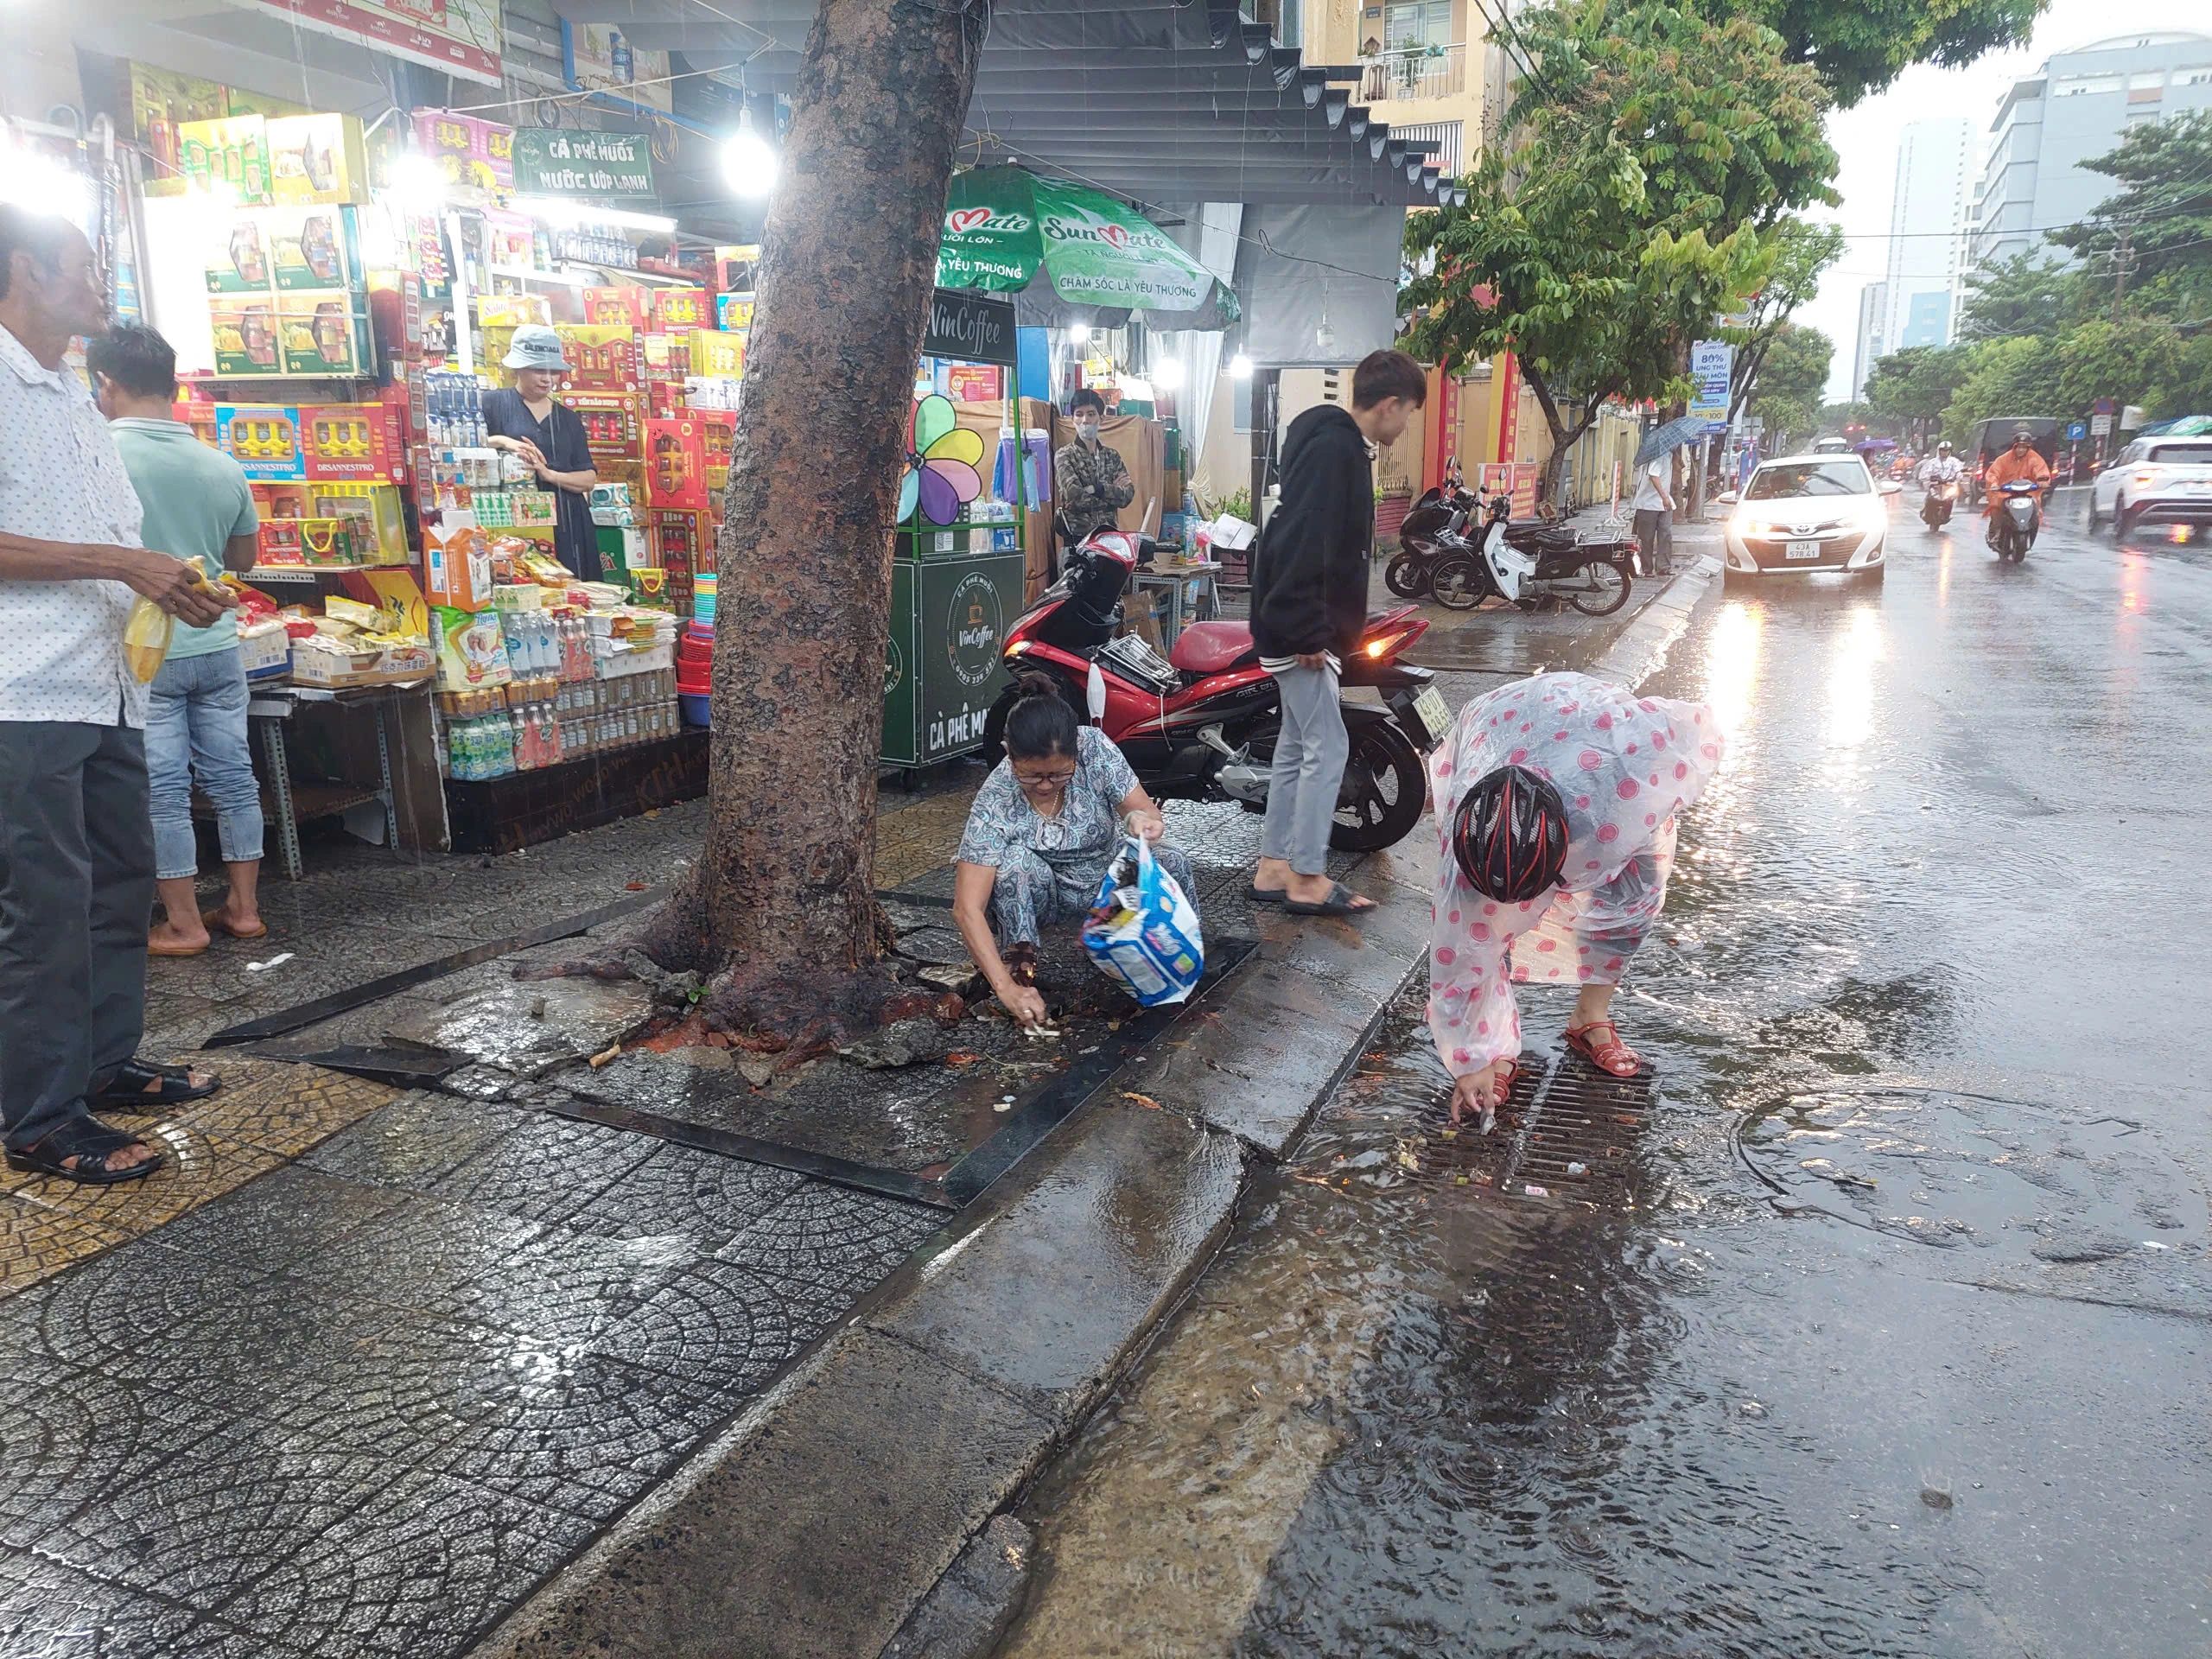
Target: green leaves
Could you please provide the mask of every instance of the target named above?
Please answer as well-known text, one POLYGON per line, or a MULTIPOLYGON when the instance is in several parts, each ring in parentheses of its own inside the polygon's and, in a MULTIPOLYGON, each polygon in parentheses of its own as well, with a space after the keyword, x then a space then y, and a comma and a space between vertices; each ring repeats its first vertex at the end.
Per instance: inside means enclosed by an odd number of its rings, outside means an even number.
POLYGON ((1888 86, 1904 67, 1916 62, 1961 65, 1997 47, 2024 44, 2047 0, 1698 0, 1697 9, 1708 16, 1751 18, 1779 33, 1788 60, 1815 68, 1836 104, 1847 107, 1888 86))

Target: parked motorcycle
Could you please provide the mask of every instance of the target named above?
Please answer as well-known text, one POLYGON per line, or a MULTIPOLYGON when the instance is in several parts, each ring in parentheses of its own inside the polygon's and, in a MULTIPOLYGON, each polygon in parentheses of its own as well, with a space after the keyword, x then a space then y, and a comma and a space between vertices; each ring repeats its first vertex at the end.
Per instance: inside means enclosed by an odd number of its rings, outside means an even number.
MULTIPOLYGON (((1264 811, 1281 721, 1279 692, 1243 621, 1201 621, 1185 626, 1166 659, 1138 636, 1117 636, 1123 594, 1133 570, 1151 556, 1151 542, 1120 531, 1101 530, 1065 554, 1060 579, 1014 622, 1001 652, 1009 671, 1045 671, 1059 682, 1062 696, 1113 739, 1154 799, 1236 800, 1250 811, 1264 811)), ((1358 648, 1344 664, 1343 684, 1377 688, 1384 705, 1346 702, 1342 708, 1351 744, 1330 843, 1339 849, 1366 852, 1393 845, 1412 830, 1426 807, 1423 755, 1448 733, 1452 719, 1430 671, 1397 661, 1429 626, 1408 604, 1370 616, 1358 648)), ((986 715, 984 757, 994 763, 1002 753, 1005 723, 1017 694, 1009 688, 986 715)))
MULTIPOLYGON (((1526 609, 1545 596, 1560 599, 1586 615, 1605 616, 1620 610, 1629 600, 1637 547, 1633 539, 1617 537, 1586 542, 1573 528, 1539 519, 1510 520, 1510 499, 1502 493, 1491 499, 1472 544, 1488 588, 1526 609)), ((1450 605, 1439 587, 1439 602, 1450 605)))
POLYGON ((1927 487, 1921 512, 1924 524, 1930 531, 1937 531, 1948 525, 1955 507, 1960 487, 1957 480, 1933 480, 1927 487))
POLYGON ((1448 609, 1472 609, 1492 588, 1481 575, 1477 550, 1465 537, 1466 524, 1477 499, 1448 485, 1446 488, 1428 490, 1408 513, 1400 528, 1401 551, 1384 568, 1385 586, 1396 596, 1415 601, 1432 597, 1448 609))
POLYGON ((2001 561, 2023 562, 2029 548, 2032 546, 2041 525, 2040 486, 2031 480, 2018 479, 2002 486, 1999 493, 2001 498, 1993 520, 1992 543, 2001 561))

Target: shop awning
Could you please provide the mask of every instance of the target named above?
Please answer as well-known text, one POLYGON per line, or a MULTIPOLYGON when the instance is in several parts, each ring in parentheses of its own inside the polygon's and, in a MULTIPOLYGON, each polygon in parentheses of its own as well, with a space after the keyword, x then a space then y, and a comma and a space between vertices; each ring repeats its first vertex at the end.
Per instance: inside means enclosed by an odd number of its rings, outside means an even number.
MULTIPOLYGON (((1327 66, 1306 66, 1298 50, 1274 47, 1267 26, 1245 22, 1230 0, 995 0, 960 157, 963 165, 1017 164, 1071 179, 1147 206, 1192 200, 1405 207, 1434 204, 1449 190, 1424 143, 1408 143, 1349 99, 1351 86, 1327 66)), ((615 23, 638 48, 680 50, 691 69, 721 68, 753 92, 790 92, 818 8, 816 0, 719 0, 712 10, 689 0, 554 0, 555 10, 571 21, 615 23)))

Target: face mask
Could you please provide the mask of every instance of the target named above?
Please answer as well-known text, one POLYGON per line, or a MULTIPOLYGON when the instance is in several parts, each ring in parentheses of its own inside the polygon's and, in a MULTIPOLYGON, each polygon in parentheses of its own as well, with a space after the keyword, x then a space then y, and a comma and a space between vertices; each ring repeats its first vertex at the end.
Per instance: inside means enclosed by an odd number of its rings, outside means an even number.
POLYGON ((1079 420, 1071 423, 1077 438, 1086 444, 1096 442, 1098 433, 1098 423, 1095 420, 1079 420))

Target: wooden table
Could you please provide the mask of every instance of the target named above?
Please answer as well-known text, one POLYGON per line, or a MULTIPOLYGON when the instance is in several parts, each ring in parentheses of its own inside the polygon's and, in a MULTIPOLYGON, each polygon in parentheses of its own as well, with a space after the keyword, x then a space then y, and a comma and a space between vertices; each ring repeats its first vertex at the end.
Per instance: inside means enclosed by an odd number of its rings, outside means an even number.
POLYGON ((1183 626, 1192 621, 1217 619, 1220 613, 1215 580, 1223 568, 1217 561, 1185 564, 1162 564, 1149 571, 1139 570, 1132 575, 1132 584, 1138 591, 1161 594, 1168 599, 1167 614, 1161 620, 1161 652, 1171 652, 1183 626))

